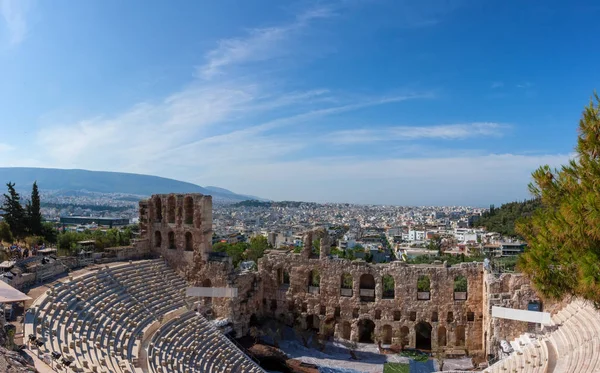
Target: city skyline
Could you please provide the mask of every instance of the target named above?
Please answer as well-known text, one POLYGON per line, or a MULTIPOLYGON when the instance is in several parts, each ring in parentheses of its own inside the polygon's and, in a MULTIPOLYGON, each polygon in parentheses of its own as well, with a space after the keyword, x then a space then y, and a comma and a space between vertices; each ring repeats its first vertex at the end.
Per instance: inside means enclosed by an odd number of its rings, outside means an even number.
POLYGON ((180 2, 176 8, 165 2, 118 2, 54 3, 2 0, 0 4, 0 67, 6 76, 0 90, 4 115, 0 145, 0 166, 75 168, 151 174, 204 185, 216 185, 241 193, 277 200, 407 205, 461 205, 484 206, 528 198, 527 186, 532 171, 543 164, 558 166, 567 162, 576 143, 577 122, 600 74, 595 68, 598 51, 585 47, 593 42, 594 20, 600 10, 592 2, 528 4, 516 3, 355 1, 283 2, 273 6, 271 2, 180 2))

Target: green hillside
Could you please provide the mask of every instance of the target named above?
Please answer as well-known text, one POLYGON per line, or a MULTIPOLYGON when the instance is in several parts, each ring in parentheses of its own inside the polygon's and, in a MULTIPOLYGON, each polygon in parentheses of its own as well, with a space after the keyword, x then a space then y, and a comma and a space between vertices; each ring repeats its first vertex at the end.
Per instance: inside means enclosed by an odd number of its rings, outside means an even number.
POLYGON ((531 216, 534 210, 541 206, 541 203, 539 199, 532 199, 519 202, 512 202, 504 204, 499 208, 495 208, 495 205, 490 206, 489 212, 484 213, 481 218, 477 219, 474 223, 474 227, 484 227, 489 231, 501 233, 501 234, 511 236, 519 236, 515 231, 515 224, 518 219, 531 216))

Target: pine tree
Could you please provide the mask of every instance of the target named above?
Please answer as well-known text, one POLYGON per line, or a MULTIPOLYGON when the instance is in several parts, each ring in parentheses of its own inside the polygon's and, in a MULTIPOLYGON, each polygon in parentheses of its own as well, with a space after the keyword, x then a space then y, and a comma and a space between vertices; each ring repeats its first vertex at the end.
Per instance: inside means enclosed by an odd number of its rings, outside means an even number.
POLYGON ((579 132, 575 158, 559 169, 552 169, 548 166, 542 166, 533 173, 533 181, 529 187, 533 195, 541 200, 541 206, 532 215, 517 224, 517 231, 528 241, 528 248, 519 260, 519 266, 523 272, 529 275, 537 289, 546 297, 558 299, 568 295, 580 296, 600 304, 600 98, 594 93, 594 98, 584 110, 579 125, 579 132))
POLYGON ((29 206, 28 216, 30 233, 38 236, 42 234, 42 218, 40 208, 40 197, 37 182, 34 182, 32 187, 31 200, 29 206))
POLYGON ((20 201, 20 195, 16 192, 14 183, 10 182, 6 184, 8 188, 8 194, 4 194, 4 200, 3 209, 5 212, 4 218, 11 228, 11 232, 15 238, 21 238, 25 236, 27 228, 26 216, 25 211, 20 201))

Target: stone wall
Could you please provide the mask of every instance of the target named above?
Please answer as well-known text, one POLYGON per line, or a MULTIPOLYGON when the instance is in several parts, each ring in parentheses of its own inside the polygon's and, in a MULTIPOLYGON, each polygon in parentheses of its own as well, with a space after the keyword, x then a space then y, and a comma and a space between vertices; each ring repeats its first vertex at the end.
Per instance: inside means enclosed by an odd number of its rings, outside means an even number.
POLYGON ((147 244, 155 254, 163 256, 175 269, 182 271, 199 261, 206 262, 208 255, 212 250, 212 197, 199 194, 163 194, 161 195, 154 195, 148 200, 140 202, 140 226, 143 238, 147 240, 147 244))
POLYGON ((431 349, 435 351, 445 335, 445 346, 439 346, 449 352, 459 354, 467 351, 471 354, 483 353, 483 315, 482 311, 483 297, 483 269, 480 263, 464 263, 455 267, 415 265, 409 266, 399 262, 384 264, 370 264, 363 261, 351 261, 343 259, 311 258, 304 252, 299 254, 275 252, 270 252, 258 261, 264 300, 260 315, 280 318, 284 321, 300 323, 305 327, 312 327, 323 333, 333 332, 337 338, 345 338, 350 330, 350 340, 360 340, 361 328, 368 320, 374 322, 374 338, 388 341, 391 332, 391 343, 401 344, 405 333, 407 346, 416 347, 416 328, 419 323, 431 328, 431 349), (454 300, 454 279, 458 276, 465 276, 469 282, 466 300, 454 300), (428 276, 431 284, 429 300, 418 300, 417 281, 420 276, 428 276), (389 299, 383 297, 383 279, 384 275, 392 276, 395 285, 393 297, 389 299), (342 273, 351 274, 353 282, 351 292, 344 291, 348 296, 341 295, 342 273), (318 271, 320 275, 320 287, 309 287, 310 271, 318 271), (286 271, 289 275, 289 285, 282 282, 286 271), (374 290, 368 289, 370 279, 374 280, 374 290))
POLYGON ((526 322, 495 318, 491 317, 492 306, 504 307, 525 310, 527 310, 530 302, 538 302, 543 303, 532 286, 528 278, 521 274, 515 273, 494 274, 487 271, 484 276, 484 323, 485 335, 484 333, 486 354, 495 354, 501 340, 505 340, 510 341, 524 333, 528 332, 533 326, 526 322))

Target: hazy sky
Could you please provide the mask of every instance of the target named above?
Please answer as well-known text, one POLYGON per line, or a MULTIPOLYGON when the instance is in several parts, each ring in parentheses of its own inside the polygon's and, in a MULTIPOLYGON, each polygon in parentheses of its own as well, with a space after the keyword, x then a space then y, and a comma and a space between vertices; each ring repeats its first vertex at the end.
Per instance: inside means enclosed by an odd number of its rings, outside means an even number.
POLYGON ((296 1, 251 0, 187 1, 61 1, 0 0, 0 166, 26 166, 76 168, 153 174, 275 199, 393 204, 459 204, 484 205, 526 198, 530 172, 542 164, 561 165, 573 151, 580 114, 595 88, 600 88, 600 50, 598 46, 600 7, 597 1, 448 0, 296 1))

